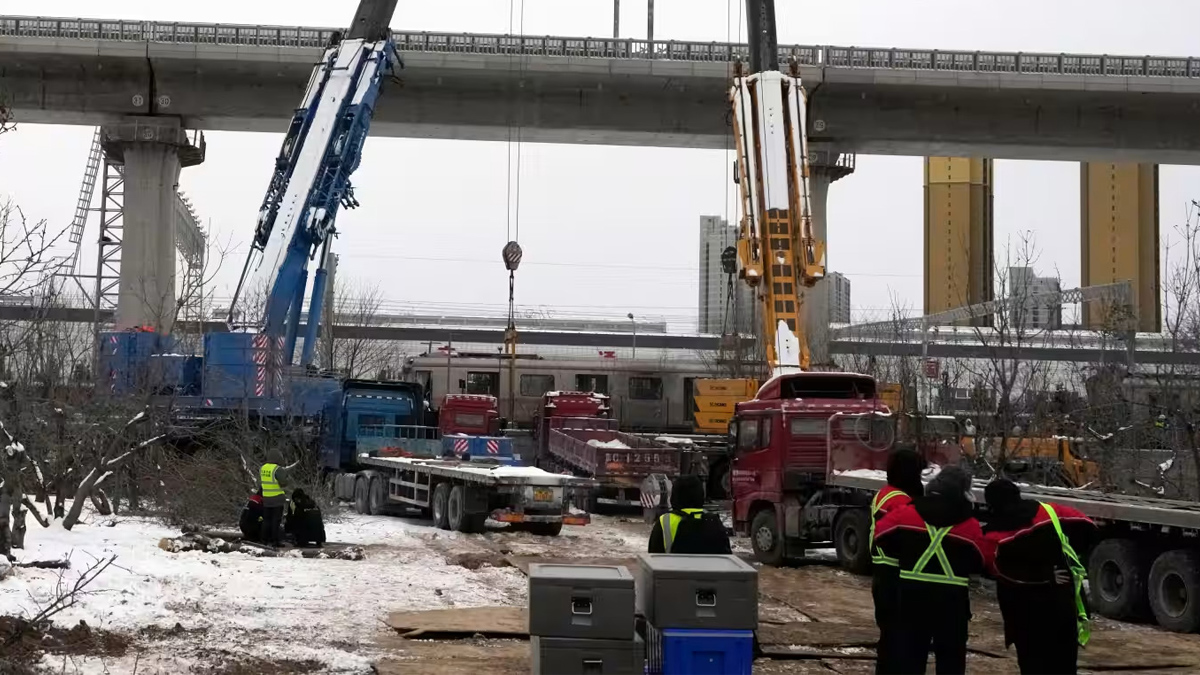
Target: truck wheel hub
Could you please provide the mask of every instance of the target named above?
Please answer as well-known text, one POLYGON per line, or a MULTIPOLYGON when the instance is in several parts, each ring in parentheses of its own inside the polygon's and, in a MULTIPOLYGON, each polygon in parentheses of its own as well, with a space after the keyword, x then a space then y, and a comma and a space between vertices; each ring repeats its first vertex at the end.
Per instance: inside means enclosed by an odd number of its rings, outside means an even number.
POLYGON ((1101 566, 1098 585, 1102 595, 1106 600, 1114 601, 1119 597, 1123 590, 1124 582, 1123 574, 1117 564, 1112 561, 1105 561, 1101 566))
POLYGON ((1163 607, 1170 616, 1177 618, 1183 615, 1187 609, 1189 602, 1187 587, 1182 577, 1174 572, 1164 576, 1160 585, 1160 591, 1163 607))
POLYGON ((761 551, 769 551, 773 549, 774 543, 774 535, 770 528, 766 527, 760 527, 755 534, 755 541, 761 551))

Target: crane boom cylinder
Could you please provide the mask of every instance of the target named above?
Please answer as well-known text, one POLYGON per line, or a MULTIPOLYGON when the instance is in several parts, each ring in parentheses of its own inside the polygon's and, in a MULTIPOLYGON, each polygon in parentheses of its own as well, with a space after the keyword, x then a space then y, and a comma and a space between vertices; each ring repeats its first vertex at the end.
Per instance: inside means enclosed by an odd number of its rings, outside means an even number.
MULTIPOLYGON (((305 332, 300 365, 306 367, 311 365, 315 354, 315 350, 325 297, 326 286, 328 281, 329 248, 331 239, 327 238, 321 252, 320 265, 314 277, 313 288, 309 306, 308 318, 305 332)), ((324 364, 327 369, 332 368, 332 363, 324 364)))

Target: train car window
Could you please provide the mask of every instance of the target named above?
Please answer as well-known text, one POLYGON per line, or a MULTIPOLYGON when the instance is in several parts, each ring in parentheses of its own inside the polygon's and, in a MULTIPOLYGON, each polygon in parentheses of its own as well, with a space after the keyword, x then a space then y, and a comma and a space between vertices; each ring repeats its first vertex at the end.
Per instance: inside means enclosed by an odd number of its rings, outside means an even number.
POLYGON ((608 376, 604 374, 577 374, 575 377, 575 389, 578 391, 607 395, 609 392, 608 376))
POLYGON ((490 372, 469 371, 465 382, 464 393, 471 394, 499 396, 499 378, 497 372, 490 372))
POLYGON ((663 386, 662 379, 657 377, 629 377, 629 398, 635 400, 662 400, 663 396, 663 386))
POLYGON ((520 395, 524 397, 541 397, 544 393, 555 390, 554 376, 547 374, 522 374, 520 377, 519 387, 520 395))

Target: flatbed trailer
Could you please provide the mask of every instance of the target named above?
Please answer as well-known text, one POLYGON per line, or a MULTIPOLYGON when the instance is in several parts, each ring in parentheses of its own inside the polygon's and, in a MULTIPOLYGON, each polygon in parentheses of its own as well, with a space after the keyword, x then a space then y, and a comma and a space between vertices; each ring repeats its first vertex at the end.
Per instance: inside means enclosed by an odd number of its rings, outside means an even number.
POLYGON ((556 536, 564 525, 587 525, 590 521, 589 514, 572 511, 577 492, 589 492, 595 484, 589 479, 551 473, 532 467, 524 467, 488 462, 402 457, 382 457, 361 454, 356 459, 359 471, 337 474, 334 481, 337 498, 353 501, 356 512, 367 514, 382 514, 394 509, 415 508, 433 520, 436 527, 464 532, 481 532, 488 518, 517 525, 535 534, 556 536))
MULTIPOLYGON (((1200 632, 1200 503, 1158 498, 1108 493, 1088 489, 1045 486, 1019 483, 1024 498, 1073 507, 1091 518, 1099 527, 1099 540, 1088 555, 1089 605, 1092 611, 1117 620, 1153 620, 1163 627, 1176 632, 1200 632)), ((857 544, 869 540, 869 500, 886 482, 886 472, 880 469, 843 469, 850 460, 862 466, 861 457, 853 461, 847 453, 831 452, 830 470, 825 479, 828 493, 840 493, 842 505, 834 521, 834 543, 843 566, 859 571, 869 567, 869 553, 857 544)), ((983 506, 985 481, 975 479, 972 490, 975 503, 983 506)))

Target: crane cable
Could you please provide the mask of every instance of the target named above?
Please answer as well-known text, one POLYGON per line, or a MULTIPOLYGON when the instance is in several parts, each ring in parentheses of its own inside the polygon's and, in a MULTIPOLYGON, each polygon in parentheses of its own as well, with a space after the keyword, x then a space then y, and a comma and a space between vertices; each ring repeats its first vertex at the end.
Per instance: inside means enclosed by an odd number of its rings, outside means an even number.
POLYGON ((509 12, 508 37, 512 42, 509 52, 509 73, 511 82, 514 69, 514 58, 519 59, 516 82, 517 94, 517 107, 515 121, 511 104, 508 111, 506 185, 506 238, 511 241, 519 241, 521 176, 524 97, 519 94, 523 86, 525 71, 524 27, 525 1, 521 0, 518 19, 519 39, 514 40, 514 30, 515 0, 509 0, 509 12), (514 135, 516 152, 515 189, 514 194, 514 172, 513 159, 514 135))

